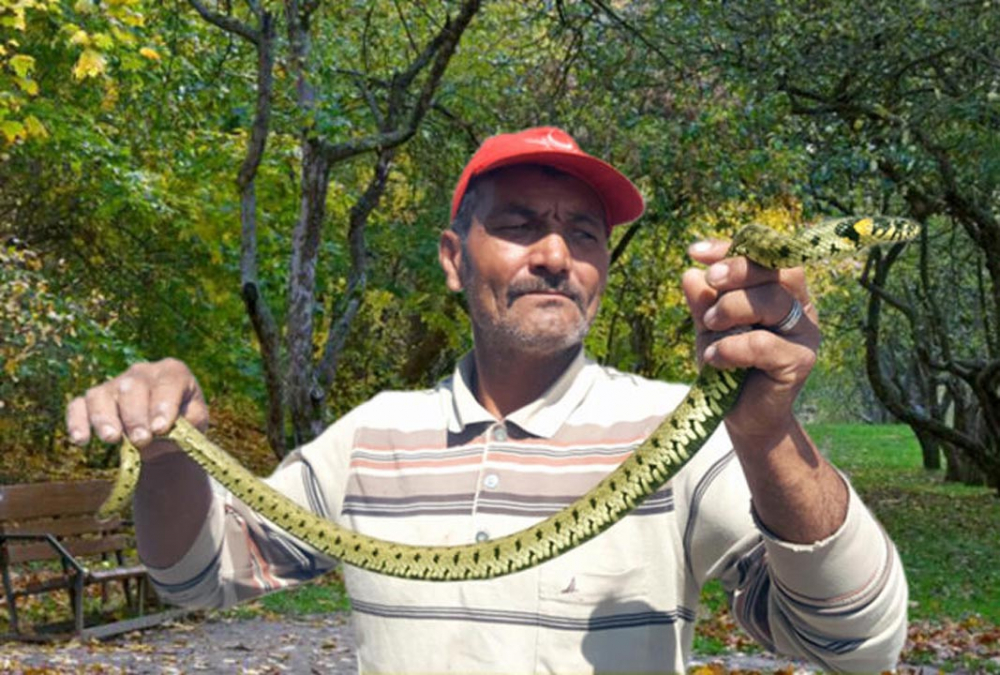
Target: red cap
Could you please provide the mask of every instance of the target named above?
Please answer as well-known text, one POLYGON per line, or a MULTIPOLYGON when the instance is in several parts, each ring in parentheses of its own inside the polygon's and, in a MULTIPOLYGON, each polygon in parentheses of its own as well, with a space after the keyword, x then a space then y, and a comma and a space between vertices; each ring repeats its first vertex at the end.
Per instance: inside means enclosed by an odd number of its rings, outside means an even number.
POLYGON ((514 133, 496 135, 485 140, 465 167, 455 189, 452 202, 451 219, 455 218, 469 182, 473 177, 501 167, 517 164, 535 164, 553 167, 573 176, 586 183, 594 190, 605 206, 608 228, 637 219, 644 211, 643 198, 633 183, 612 166, 582 151, 571 136, 556 127, 536 127, 514 133))

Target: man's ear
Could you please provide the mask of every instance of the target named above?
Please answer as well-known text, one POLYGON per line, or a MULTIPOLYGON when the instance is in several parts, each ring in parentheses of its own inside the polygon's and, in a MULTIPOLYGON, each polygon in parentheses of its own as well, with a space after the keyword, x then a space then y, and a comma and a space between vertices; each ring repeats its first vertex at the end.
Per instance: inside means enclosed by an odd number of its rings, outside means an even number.
POLYGON ((439 262, 445 274, 447 288, 454 292, 461 291, 463 287, 461 274, 462 256, 462 248, 460 235, 453 230, 449 229, 442 232, 439 241, 439 262))

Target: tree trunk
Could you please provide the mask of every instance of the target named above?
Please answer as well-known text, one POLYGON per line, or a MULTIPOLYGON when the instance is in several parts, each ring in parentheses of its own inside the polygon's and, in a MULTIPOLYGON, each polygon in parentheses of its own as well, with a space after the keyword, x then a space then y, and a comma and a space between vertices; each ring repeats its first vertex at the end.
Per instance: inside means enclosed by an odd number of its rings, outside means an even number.
POLYGON ((293 234, 289 281, 287 327, 288 375, 287 380, 288 392, 287 401, 291 418, 294 445, 300 445, 315 437, 320 431, 322 393, 316 385, 314 361, 314 315, 316 284, 316 270, 323 222, 325 218, 330 171, 330 165, 315 143, 307 139, 302 144, 303 154, 301 180, 300 213, 293 234))
POLYGON ((953 446, 948 446, 945 453, 946 457, 946 470, 944 478, 945 482, 957 482, 971 486, 980 486, 985 484, 985 478, 982 471, 977 468, 965 455, 961 450, 953 446))
POLYGON ((267 432, 270 445, 279 457, 285 456, 285 405, 291 418, 294 445, 302 445, 323 431, 326 390, 331 386, 346 335, 363 299, 367 251, 364 238, 364 224, 381 199, 394 150, 413 136, 426 114, 463 33, 479 10, 481 0, 465 0, 454 17, 448 17, 407 67, 388 78, 357 78, 378 131, 333 143, 316 129, 317 97, 313 81, 317 76, 310 59, 312 20, 322 5, 314 0, 284 0, 287 37, 282 63, 294 78, 297 128, 302 155, 299 214, 293 232, 286 305, 285 354, 281 350, 282 334, 269 310, 257 277, 256 199, 255 180, 270 129, 275 39, 274 16, 260 3, 247 3, 247 11, 258 23, 254 27, 238 18, 232 5, 226 4, 224 12, 214 11, 200 0, 187 0, 206 21, 255 45, 258 54, 257 103, 248 149, 237 180, 240 193, 242 234, 241 293, 261 348, 268 399, 267 432), (316 296, 316 273, 332 167, 365 153, 374 153, 378 158, 375 177, 351 212, 350 235, 352 270, 340 317, 331 323, 322 355, 317 355, 314 316, 316 296))
POLYGON ((941 450, 940 443, 932 436, 920 430, 915 430, 915 434, 917 438, 921 448, 923 467, 926 470, 939 470, 941 467, 941 450))

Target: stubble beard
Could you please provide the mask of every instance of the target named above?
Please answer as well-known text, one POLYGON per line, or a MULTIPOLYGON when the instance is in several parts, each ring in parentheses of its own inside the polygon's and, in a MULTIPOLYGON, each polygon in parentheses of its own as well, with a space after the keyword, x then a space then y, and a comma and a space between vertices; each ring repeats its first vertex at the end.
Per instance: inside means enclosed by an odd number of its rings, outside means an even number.
POLYGON ((500 353, 517 354, 527 354, 539 356, 562 353, 581 344, 589 331, 591 322, 583 317, 568 330, 536 326, 536 330, 527 330, 520 322, 499 319, 480 310, 475 301, 470 299, 469 306, 477 344, 500 353))
MULTIPOLYGON (((539 356, 561 353, 581 345, 592 325, 592 320, 587 316, 585 302, 579 296, 570 298, 579 311, 579 319, 567 328, 537 325, 541 323, 553 323, 558 320, 545 316, 531 329, 522 321, 518 321, 510 311, 504 311, 498 316, 484 309, 475 293, 466 292, 466 297, 477 345, 505 354, 527 354, 539 356)), ((467 272, 462 277, 466 290, 473 288, 470 277, 467 272)), ((509 310, 518 298, 506 298, 505 310, 509 310)))

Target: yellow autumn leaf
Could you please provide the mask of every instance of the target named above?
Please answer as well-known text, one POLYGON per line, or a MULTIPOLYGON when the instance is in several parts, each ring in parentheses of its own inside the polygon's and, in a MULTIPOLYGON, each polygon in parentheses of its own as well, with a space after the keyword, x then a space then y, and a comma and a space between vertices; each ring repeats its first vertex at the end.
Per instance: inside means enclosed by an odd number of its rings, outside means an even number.
POLYGON ((39 88, 37 83, 35 80, 19 77, 14 80, 19 88, 30 96, 34 96, 38 94, 39 88))
POLYGON ((8 62, 11 67, 19 78, 25 78, 35 69, 35 60, 32 56, 24 54, 17 54, 10 58, 8 62))
POLYGON ((16 120, 5 120, 0 123, 0 130, 9 143, 13 143, 19 138, 23 138, 25 133, 25 128, 23 124, 16 120))
POLYGON ((130 46, 135 44, 136 39, 133 33, 122 29, 117 26, 111 26, 110 30, 113 38, 119 45, 130 46))
POLYGON ((7 26, 23 32, 26 30, 25 7, 21 5, 15 5, 9 9, 13 9, 13 14, 0 16, 0 26, 7 26))
POLYGON ((32 115, 25 117, 24 124, 29 136, 37 138, 47 138, 49 135, 47 130, 43 123, 36 117, 32 115))
POLYGON ((101 75, 105 72, 107 63, 106 58, 100 53, 91 49, 86 49, 80 56, 73 70, 74 77, 78 80, 82 80, 89 77, 96 77, 101 75))
POLYGON ((82 29, 77 29, 72 35, 69 40, 70 45, 88 46, 90 43, 90 37, 86 31, 82 29))
POLYGON ((111 49, 114 45, 114 41, 111 36, 106 33, 100 32, 102 33, 95 33, 92 37, 93 45, 97 48, 103 50, 111 49))
POLYGON ((148 47, 144 47, 139 50, 140 55, 147 59, 155 61, 159 61, 161 58, 158 52, 154 49, 148 47))
POLYGON ((144 15, 140 13, 127 8, 113 13, 123 23, 128 26, 139 28, 145 26, 145 19, 144 15))

